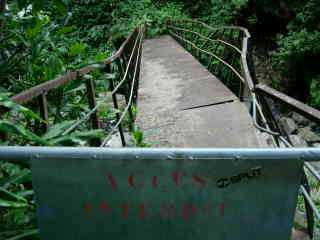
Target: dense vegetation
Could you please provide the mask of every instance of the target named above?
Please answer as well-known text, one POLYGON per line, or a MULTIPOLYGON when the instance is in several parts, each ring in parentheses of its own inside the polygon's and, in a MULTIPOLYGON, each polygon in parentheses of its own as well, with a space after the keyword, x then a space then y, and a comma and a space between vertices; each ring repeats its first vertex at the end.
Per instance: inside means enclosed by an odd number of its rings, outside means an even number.
MULTIPOLYGON (((49 96, 54 124, 46 134, 37 133, 36 126, 41 120, 33 103, 23 107, 12 102, 10 96, 71 70, 106 58, 117 48, 136 25, 144 23, 148 25, 148 36, 152 37, 166 32, 165 21, 168 17, 179 19, 184 18, 197 18, 212 25, 241 25, 247 27, 253 35, 257 53, 263 45, 263 53, 269 60, 275 73, 272 83, 289 94, 320 108, 320 70, 319 66, 320 50, 320 6, 316 0, 213 0, 209 1, 199 0, 81 0, 55 0, 51 1, 37 0, 24 0, 10 1, 0 0, 0 104, 11 110, 0 120, 0 132, 10 134, 1 145, 86 145, 86 141, 103 133, 99 131, 83 132, 76 132, 69 136, 61 137, 61 133, 73 123, 71 119, 79 118, 86 107, 85 100, 77 98, 77 93, 85 90, 78 85, 68 85, 49 96)), ((23 167, 3 162, 0 166, 0 239, 17 239, 33 236, 37 233, 34 211, 35 207, 30 179, 30 171, 23 167)), ((93 75, 98 93, 109 87, 101 79, 103 74, 97 70, 93 75)), ((106 106, 101 113, 108 121, 112 121, 115 113, 106 106)), ((141 134, 136 133, 140 141, 141 134)))

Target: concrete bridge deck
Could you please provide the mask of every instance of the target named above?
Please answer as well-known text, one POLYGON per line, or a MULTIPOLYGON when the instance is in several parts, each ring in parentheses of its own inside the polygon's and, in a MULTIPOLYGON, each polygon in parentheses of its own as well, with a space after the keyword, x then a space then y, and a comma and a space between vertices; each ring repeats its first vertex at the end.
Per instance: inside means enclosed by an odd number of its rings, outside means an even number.
POLYGON ((142 59, 142 65, 138 98, 138 114, 136 123, 144 133, 146 142, 156 147, 259 147, 255 129, 247 109, 229 89, 220 81, 214 76, 170 36, 162 36, 162 37, 145 41, 143 48, 142 59))

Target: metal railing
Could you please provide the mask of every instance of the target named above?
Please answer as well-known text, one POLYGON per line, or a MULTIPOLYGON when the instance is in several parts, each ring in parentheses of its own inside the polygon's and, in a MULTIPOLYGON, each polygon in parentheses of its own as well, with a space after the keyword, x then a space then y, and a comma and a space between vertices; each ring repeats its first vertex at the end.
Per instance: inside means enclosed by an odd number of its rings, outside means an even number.
MULTIPOLYGON (((182 20, 174 21, 168 20, 167 25, 169 33, 207 68, 210 72, 216 76, 238 96, 241 101, 247 102, 253 119, 254 126, 260 131, 265 132, 271 135, 274 146, 279 147, 294 147, 284 130, 280 127, 276 118, 272 112, 271 107, 267 98, 271 98, 290 109, 315 122, 320 124, 320 111, 313 108, 268 86, 257 82, 251 55, 250 40, 250 34, 246 28, 233 26, 219 27, 212 27, 206 24, 196 20, 182 20)), ((311 237, 313 236, 314 223, 313 214, 320 220, 320 213, 311 197, 311 192, 305 172, 301 185, 301 193, 304 197, 308 226, 308 232, 311 237)), ((320 183, 320 174, 311 163, 305 163, 305 169, 320 183)))
MULTIPOLYGON (((126 114, 128 114, 132 124, 134 120, 132 111, 132 107, 136 100, 139 79, 142 45, 146 28, 142 26, 135 29, 114 54, 105 60, 89 65, 77 70, 69 72, 53 80, 48 81, 33 87, 14 96, 10 99, 14 102, 21 105, 28 104, 36 100, 38 104, 32 104, 38 106, 41 117, 44 121, 41 125, 41 134, 47 132, 50 125, 49 112, 50 101, 47 95, 51 93, 58 88, 62 87, 71 82, 81 81, 95 70, 100 69, 105 74, 115 73, 118 76, 114 79, 104 79, 109 82, 109 88, 106 90, 111 92, 114 108, 116 112, 116 122, 109 131, 107 136, 103 139, 94 139, 89 144, 95 146, 105 146, 107 142, 118 128, 120 134, 122 145, 125 146, 126 144, 122 122, 126 114), (117 98, 119 94, 123 95, 126 103, 123 111, 121 113, 117 98)), ((105 100, 98 103, 95 89, 95 81, 90 77, 85 80, 87 101, 89 106, 89 111, 82 116, 73 124, 62 133, 63 136, 69 134, 75 130, 81 125, 90 120, 90 129, 102 129, 101 122, 99 118, 98 109, 104 102, 105 100)), ((3 107, 0 110, 1 116, 10 110, 3 107)))
POLYGON ((206 66, 208 70, 224 82, 240 99, 244 99, 245 87, 253 90, 254 84, 250 74, 247 62, 248 54, 248 45, 250 37, 249 33, 245 28, 233 26, 231 27, 212 27, 202 22, 191 20, 169 21, 167 23, 169 33, 183 46, 189 51, 202 63, 206 66))

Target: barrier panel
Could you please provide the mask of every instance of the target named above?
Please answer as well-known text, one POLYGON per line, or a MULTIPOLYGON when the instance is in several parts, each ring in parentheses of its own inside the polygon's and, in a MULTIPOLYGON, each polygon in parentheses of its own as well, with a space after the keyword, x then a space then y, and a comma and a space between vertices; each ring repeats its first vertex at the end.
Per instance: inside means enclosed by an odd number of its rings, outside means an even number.
POLYGON ((319 161, 320 149, 155 149, 55 148, 13 147, 2 147, 0 151, 0 159, 4 160, 30 164, 32 169, 41 239, 69 239, 100 239, 104 238, 121 239, 238 239, 289 239, 292 226, 304 161, 319 161))

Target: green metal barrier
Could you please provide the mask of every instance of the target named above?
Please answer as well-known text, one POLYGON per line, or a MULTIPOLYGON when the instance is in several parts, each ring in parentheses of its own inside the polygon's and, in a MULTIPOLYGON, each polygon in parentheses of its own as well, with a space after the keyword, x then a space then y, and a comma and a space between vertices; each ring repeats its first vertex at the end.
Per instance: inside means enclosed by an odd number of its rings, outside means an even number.
POLYGON ((31 164, 33 175, 33 183, 36 194, 37 210, 41 239, 77 240, 84 239, 202 239, 240 239, 279 240, 289 239, 293 221, 304 161, 320 161, 320 149, 148 149, 59 148, 15 147, 0 147, 0 160, 31 164))

